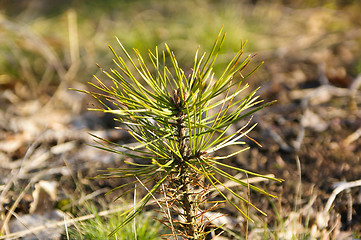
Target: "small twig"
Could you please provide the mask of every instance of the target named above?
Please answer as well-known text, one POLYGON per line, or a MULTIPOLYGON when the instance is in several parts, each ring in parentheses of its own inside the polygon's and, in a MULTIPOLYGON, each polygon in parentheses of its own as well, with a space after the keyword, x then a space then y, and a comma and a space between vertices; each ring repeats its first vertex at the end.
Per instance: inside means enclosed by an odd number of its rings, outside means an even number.
MULTIPOLYGON (((2 234, 8 223, 12 215, 12 214, 18 205, 25 194, 30 188, 34 182, 36 182, 37 179, 31 179, 31 180, 19 195, 14 203, 8 211, 4 220, 1 227, 0 232, 2 234)), ((0 238, 1 240, 1 236, 0 238)))
POLYGON ((69 10, 67 14, 68 20, 69 41, 69 49, 71 61, 73 63, 78 61, 80 57, 79 48, 78 30, 77 25, 77 14, 75 10, 71 9, 72 10, 69 10))
MULTIPOLYGON (((302 143, 304 139, 305 133, 305 127, 301 119, 301 122, 298 134, 295 142, 294 143, 294 148, 296 151, 297 153, 300 150, 302 143)), ((304 118, 304 114, 303 117, 301 118, 304 118)))
POLYGON ((349 182, 342 183, 337 187, 334 190, 330 196, 326 204, 325 209, 324 211, 327 212, 331 209, 331 206, 335 199, 338 194, 343 191, 347 189, 354 188, 352 187, 357 187, 361 186, 361 178, 360 180, 349 182))
POLYGON ((325 62, 321 62, 321 63, 317 65, 318 73, 318 78, 321 85, 327 85, 329 84, 329 80, 326 73, 326 66, 325 62))
POLYGON ((358 90, 361 86, 361 75, 360 73, 352 83, 349 88, 350 94, 350 99, 349 106, 351 110, 357 112, 358 109, 356 96, 360 96, 361 95, 356 93, 358 93, 358 90))
POLYGON ((100 189, 99 189, 89 194, 84 196, 83 198, 83 196, 78 200, 74 202, 71 203, 75 205, 80 205, 85 202, 96 197, 97 196, 104 193, 108 192, 108 189, 104 188, 100 189))
POLYGON ((261 126, 263 126, 267 134, 277 143, 280 148, 281 149, 286 152, 294 152, 295 150, 293 146, 288 145, 281 135, 276 132, 271 125, 267 124, 266 122, 262 122, 261 126))
POLYGON ((361 127, 347 137, 343 142, 344 145, 347 146, 351 144, 351 143, 355 141, 361 137, 361 127))
POLYGON ((352 209, 353 205, 352 196, 350 191, 349 189, 345 192, 347 192, 347 226, 348 230, 352 230, 349 228, 351 228, 352 220, 352 209))
POLYGON ((171 227, 172 232, 174 239, 176 239, 176 235, 174 226, 172 221, 171 220, 172 217, 171 216, 170 209, 167 199, 165 191, 164 184, 162 184, 162 188, 164 195, 165 202, 167 211, 165 213, 166 217, 167 217, 171 227))
POLYGON ((301 166, 300 160, 298 156, 296 156, 297 171, 299 176, 298 175, 299 180, 297 185, 296 194, 295 204, 296 212, 301 200, 301 190, 302 182, 302 178, 301 173, 302 175, 301 166))
MULTIPOLYGON (((27 229, 29 229, 29 226, 23 221, 22 220, 20 216, 16 213, 11 210, 12 209, 7 209, 20 223, 21 224, 27 229)), ((32 234, 38 239, 40 239, 38 235, 36 233, 32 232, 31 234, 32 234)))
POLYGON ((66 215, 64 214, 63 220, 64 224, 64 226, 66 234, 67 239, 69 239, 69 235, 68 228, 67 224, 65 224, 66 219, 66 215))
POLYGON ((348 96, 350 95, 350 91, 355 91, 355 93, 357 93, 357 89, 353 89, 351 90, 330 85, 321 85, 320 87, 309 89, 293 90, 290 94, 291 99, 293 100, 300 99, 303 101, 307 101, 313 103, 315 103, 315 101, 319 101, 316 103, 327 102, 333 97, 331 96, 342 97, 348 96))

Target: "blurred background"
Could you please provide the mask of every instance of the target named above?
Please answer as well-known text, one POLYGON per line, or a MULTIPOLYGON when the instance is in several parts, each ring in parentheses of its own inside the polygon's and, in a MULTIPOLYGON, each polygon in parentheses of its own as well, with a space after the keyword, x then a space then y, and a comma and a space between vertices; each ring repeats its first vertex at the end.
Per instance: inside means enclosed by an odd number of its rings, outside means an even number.
MULTIPOLYGON (((251 239, 264 236, 268 239, 288 238, 288 232, 302 239, 313 236, 325 239, 361 238, 361 187, 354 187, 342 192, 333 200, 331 210, 326 206, 333 191, 338 185, 361 180, 361 93, 361 3, 357 0, 330 0, 316 1, 286 0, 282 1, 200 0, 171 1, 159 0, 103 0, 64 0, 60 1, 32 0, 0 0, 0 203, 1 235, 25 229, 17 225, 15 214, 42 216, 44 222, 58 219, 43 215, 57 209, 71 213, 73 218, 89 213, 84 202, 92 201, 98 210, 109 208, 113 195, 103 196, 108 191, 122 182, 117 180, 92 180, 99 170, 122 165, 122 158, 85 145, 94 143, 88 132, 122 144, 132 140, 126 133, 115 130, 112 117, 86 111, 95 102, 87 96, 69 89, 90 89, 87 82, 96 82, 92 75, 105 79, 96 63, 106 70, 114 66, 108 44, 120 53, 115 35, 130 52, 133 47, 145 55, 157 47, 162 48, 166 42, 173 51, 184 70, 189 71, 193 64, 194 53, 200 46, 201 52, 210 50, 221 28, 228 34, 218 64, 220 70, 246 41, 245 54, 256 54, 252 66, 265 62, 247 82, 252 88, 261 87, 259 93, 265 101, 278 99, 277 103, 255 115, 253 120, 260 124, 250 136, 262 144, 262 148, 250 142, 251 150, 229 161, 243 168, 265 174, 269 173, 286 180, 282 185, 264 181, 258 184, 280 197, 276 201, 252 195, 256 205, 268 213, 268 217, 256 216, 256 222, 249 225, 226 211, 240 227, 228 226, 227 239, 240 239, 247 233, 251 239), (36 204, 40 189, 47 189, 40 182, 54 186, 43 191, 49 204, 36 204)), ((56 237, 65 235, 61 230, 56 237)))

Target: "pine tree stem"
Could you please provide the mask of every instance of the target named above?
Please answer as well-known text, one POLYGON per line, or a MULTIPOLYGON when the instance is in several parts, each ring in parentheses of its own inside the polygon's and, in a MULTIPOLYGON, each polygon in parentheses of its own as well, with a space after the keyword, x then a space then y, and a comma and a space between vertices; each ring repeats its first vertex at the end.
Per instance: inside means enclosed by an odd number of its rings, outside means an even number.
POLYGON ((185 229, 187 237, 194 240, 198 239, 197 234, 195 223, 195 213, 194 204, 191 199, 192 197, 190 191, 191 185, 187 169, 188 167, 185 163, 189 157, 189 147, 186 142, 186 133, 187 129, 185 129, 185 114, 181 111, 184 99, 179 95, 179 91, 175 91, 174 98, 179 111, 177 115, 178 115, 177 124, 177 134, 179 150, 182 156, 179 160, 179 174, 180 180, 178 186, 181 191, 180 197, 181 196, 180 202, 185 218, 185 229))
POLYGON ((196 235, 195 228, 193 205, 192 206, 191 196, 189 192, 190 190, 190 184, 187 176, 182 176, 181 184, 182 183, 184 184, 183 185, 181 189, 182 191, 182 196, 181 200, 182 204, 182 207, 184 211, 186 223, 185 221, 185 228, 188 236, 193 237, 190 239, 196 239, 196 235))

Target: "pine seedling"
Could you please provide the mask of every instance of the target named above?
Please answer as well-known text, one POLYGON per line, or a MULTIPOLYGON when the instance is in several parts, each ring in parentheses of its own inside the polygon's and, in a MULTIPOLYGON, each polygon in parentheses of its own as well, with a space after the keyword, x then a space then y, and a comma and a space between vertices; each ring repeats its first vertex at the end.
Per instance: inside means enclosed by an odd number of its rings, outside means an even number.
POLYGON ((234 166, 228 165, 224 161, 248 149, 243 139, 256 125, 249 126, 252 114, 271 104, 262 102, 256 94, 256 90, 245 93, 249 85, 243 83, 259 66, 244 75, 243 71, 249 64, 253 56, 243 57, 243 43, 241 48, 220 74, 215 75, 214 66, 226 36, 221 30, 209 54, 200 55, 199 50, 196 51, 191 72, 188 76, 179 66, 174 54, 166 44, 164 51, 159 52, 157 47, 154 52, 149 51, 149 60, 148 64, 137 49, 133 49, 136 57, 132 57, 117 38, 124 57, 118 55, 112 47, 109 47, 115 57, 114 62, 118 69, 101 70, 112 82, 112 86, 108 86, 96 77, 98 84, 89 83, 98 90, 96 92, 82 91, 93 96, 101 103, 102 107, 91 110, 114 114, 116 120, 122 123, 123 128, 138 142, 137 146, 125 144, 121 145, 99 138, 97 147, 138 161, 124 161, 128 167, 109 169, 99 177, 109 178, 113 177, 130 178, 129 182, 114 189, 129 188, 119 198, 134 190, 134 185, 146 187, 147 193, 126 213, 125 220, 109 235, 114 235, 117 231, 130 222, 137 216, 152 198, 156 198, 165 217, 159 220, 171 229, 173 239, 205 239, 207 225, 211 223, 211 219, 207 219, 205 213, 218 207, 221 202, 228 202, 246 218, 251 219, 232 199, 237 198, 264 214, 264 213, 243 196, 224 185, 224 180, 231 181, 252 190, 272 197, 276 197, 255 186, 239 179, 230 174, 228 170, 243 173, 247 176, 256 176, 281 181, 234 166), (241 146, 240 150, 227 155, 220 155, 223 149, 235 145, 241 146), (216 189, 222 200, 212 201, 209 197, 210 188, 216 189), (242 120, 247 123, 233 133, 230 127, 242 120), (151 187, 147 188, 152 183, 151 187))

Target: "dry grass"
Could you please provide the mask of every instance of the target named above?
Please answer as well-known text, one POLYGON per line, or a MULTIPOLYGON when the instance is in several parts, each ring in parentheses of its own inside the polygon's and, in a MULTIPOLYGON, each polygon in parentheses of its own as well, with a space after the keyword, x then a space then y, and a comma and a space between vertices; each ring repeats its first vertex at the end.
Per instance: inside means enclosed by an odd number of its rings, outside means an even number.
MULTIPOLYGON (((268 218, 258 218, 255 224, 249 223, 248 239, 342 239, 354 235, 356 239, 360 237, 361 194, 359 189, 361 145, 360 130, 361 118, 360 107, 361 39, 359 7, 358 2, 343 5, 330 0, 321 6, 303 6, 271 4, 261 1, 254 5, 230 1, 225 4, 204 1, 182 2, 178 6, 152 1, 147 5, 122 3, 122 8, 105 12, 97 11, 91 16, 86 8, 77 7, 49 16, 44 10, 34 9, 11 15, 2 10, 0 16, 0 63, 0 202, 1 238, 18 237, 8 227, 10 222, 30 213, 30 205, 34 200, 35 185, 42 181, 55 181, 57 193, 53 203, 66 198, 72 207, 79 206, 87 199, 111 202, 112 196, 103 196, 104 192, 120 184, 121 180, 93 180, 88 178, 97 174, 97 170, 116 165, 122 165, 120 157, 101 152, 84 144, 93 142, 86 132, 91 132, 114 141, 126 142, 130 139, 128 135, 112 129, 113 125, 108 118, 83 112, 90 100, 74 92, 67 91, 69 87, 85 89, 85 83, 97 69, 94 63, 98 62, 104 66, 112 64, 105 45, 116 35, 131 48, 147 49, 166 41, 177 51, 182 65, 187 66, 190 56, 199 45, 210 46, 222 23, 228 33, 229 47, 221 58, 227 59, 227 54, 238 48, 239 40, 249 39, 249 51, 258 52, 258 59, 267 61, 250 84, 262 85, 261 95, 268 100, 278 99, 279 103, 253 119, 259 123, 259 129, 252 137, 263 145, 263 149, 253 146, 252 150, 231 160, 243 167, 257 172, 270 173, 287 180, 283 186, 260 183, 281 197, 274 203, 262 198, 258 200, 260 208, 270 213, 268 218)), ((245 233, 245 223, 228 213, 238 223, 229 229, 235 238, 245 233)), ((64 226, 64 220, 54 221, 55 226, 64 226)), ((81 220, 80 216, 66 221, 81 220)), ((225 236, 232 236, 229 231, 225 236)))

